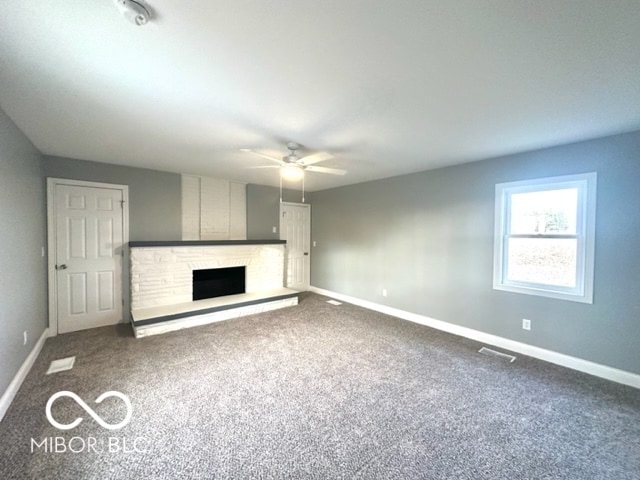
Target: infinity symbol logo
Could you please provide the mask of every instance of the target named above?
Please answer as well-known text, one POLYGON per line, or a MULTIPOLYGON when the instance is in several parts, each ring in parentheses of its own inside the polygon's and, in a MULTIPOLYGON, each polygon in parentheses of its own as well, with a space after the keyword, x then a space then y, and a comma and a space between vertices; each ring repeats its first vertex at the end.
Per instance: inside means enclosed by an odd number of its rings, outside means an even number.
POLYGON ((52 417, 51 410, 52 405, 58 398, 66 396, 72 398, 77 403, 97 422, 105 429, 116 430, 121 428, 128 424, 132 416, 132 406, 128 397, 120 392, 114 391, 107 391, 100 395, 94 402, 100 404, 106 398, 115 396, 123 400, 127 408, 127 413, 123 421, 117 424, 113 425, 106 422, 77 395, 69 391, 60 391, 49 398, 46 407, 46 416, 50 423, 55 427, 62 430, 69 430, 74 428, 83 421, 82 417, 76 418, 72 423, 65 425, 58 422, 52 417))

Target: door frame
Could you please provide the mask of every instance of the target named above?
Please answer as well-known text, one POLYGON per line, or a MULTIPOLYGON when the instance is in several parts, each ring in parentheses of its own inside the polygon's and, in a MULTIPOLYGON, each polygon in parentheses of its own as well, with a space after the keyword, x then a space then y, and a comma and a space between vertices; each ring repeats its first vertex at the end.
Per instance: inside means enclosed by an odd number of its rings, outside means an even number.
POLYGON ((129 313, 129 276, 129 245, 129 210, 128 185, 123 185, 95 182, 49 177, 47 177, 47 258, 48 296, 49 336, 58 336, 58 318, 57 277, 55 267, 57 246, 56 227, 56 211, 55 194, 56 186, 60 185, 99 188, 104 188, 121 191, 124 203, 122 207, 123 215, 123 249, 121 257, 122 265, 122 278, 120 279, 123 303, 123 324, 129 313))
MULTIPOLYGON (((311 204, 307 203, 285 202, 280 202, 279 207, 279 222, 278 226, 280 239, 282 240, 283 228, 282 230, 283 216, 282 206, 293 206, 304 207, 308 209, 308 231, 309 241, 308 264, 308 268, 306 274, 306 287, 308 292, 311 285, 311 252, 312 248, 311 233, 311 204)), ((286 285, 288 258, 285 245, 285 258, 284 285, 286 285)))

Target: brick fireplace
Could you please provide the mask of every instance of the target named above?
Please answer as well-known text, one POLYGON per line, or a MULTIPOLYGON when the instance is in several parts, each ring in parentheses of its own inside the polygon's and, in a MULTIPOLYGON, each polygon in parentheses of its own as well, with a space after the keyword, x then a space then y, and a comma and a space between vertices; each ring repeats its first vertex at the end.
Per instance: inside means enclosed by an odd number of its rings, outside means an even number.
POLYGON ((297 292, 284 288, 285 260, 285 242, 278 240, 250 241, 221 241, 130 242, 131 302, 133 327, 137 337, 183 328, 187 325, 208 323, 248 314, 297 304, 297 292), (193 287, 194 271, 222 269, 233 269, 233 267, 244 267, 245 292, 193 301, 193 287))

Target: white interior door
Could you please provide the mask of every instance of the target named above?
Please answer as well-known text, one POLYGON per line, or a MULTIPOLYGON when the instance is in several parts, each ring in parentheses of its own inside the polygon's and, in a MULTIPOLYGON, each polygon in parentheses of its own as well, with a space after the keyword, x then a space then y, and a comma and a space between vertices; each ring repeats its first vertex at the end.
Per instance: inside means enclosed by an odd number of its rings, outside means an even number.
POLYGON ((304 204, 281 203, 280 208, 280 236, 281 240, 286 240, 286 272, 285 279, 286 287, 301 291, 308 291, 310 279, 310 205, 304 204))
POLYGON ((124 193, 122 189, 56 184, 54 196, 55 210, 55 275, 58 334, 119 323, 123 318, 123 258, 124 232, 123 213, 124 193))

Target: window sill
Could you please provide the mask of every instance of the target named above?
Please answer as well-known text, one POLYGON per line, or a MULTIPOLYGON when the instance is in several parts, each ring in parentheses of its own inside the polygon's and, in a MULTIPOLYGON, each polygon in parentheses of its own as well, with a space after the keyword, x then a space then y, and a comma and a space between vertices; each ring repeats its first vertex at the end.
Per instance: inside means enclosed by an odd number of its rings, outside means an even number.
POLYGON ((512 285, 495 283, 494 282, 493 289, 496 290, 529 295, 539 296, 556 299, 565 300, 582 303, 592 304, 593 300, 592 295, 585 294, 564 292, 546 289, 541 287, 512 285))

